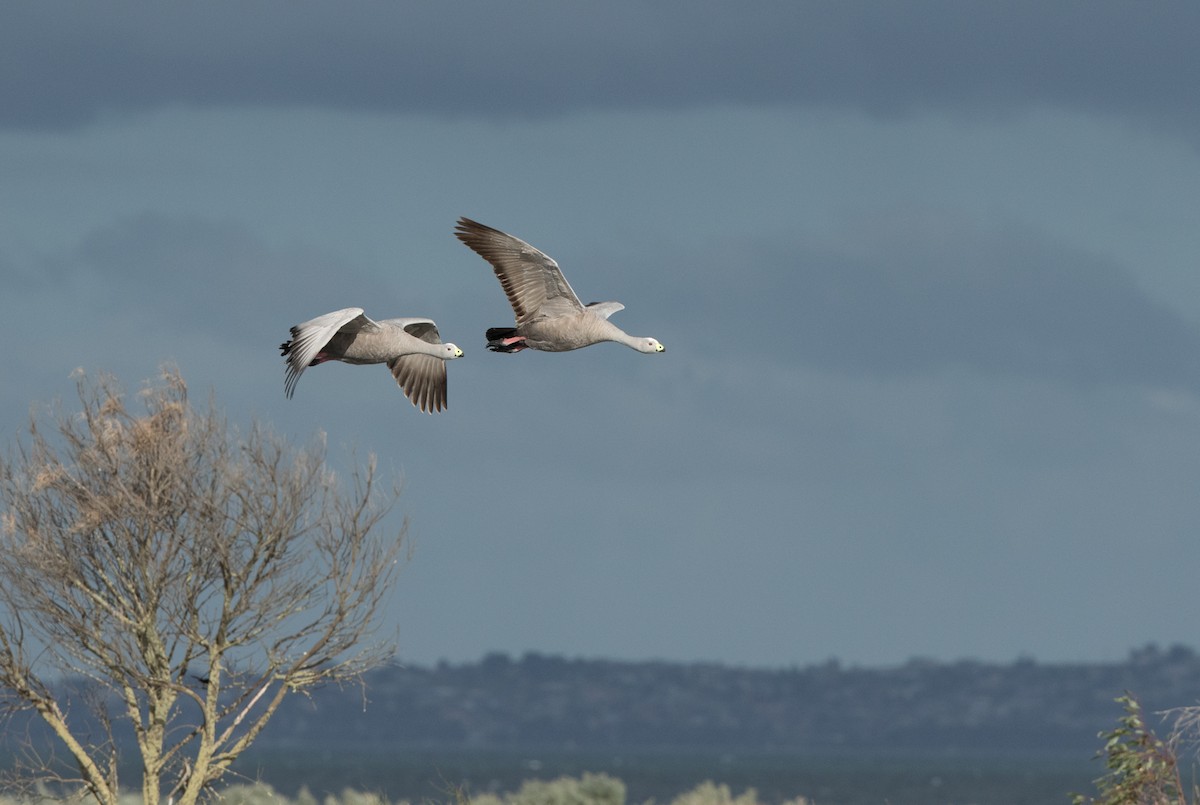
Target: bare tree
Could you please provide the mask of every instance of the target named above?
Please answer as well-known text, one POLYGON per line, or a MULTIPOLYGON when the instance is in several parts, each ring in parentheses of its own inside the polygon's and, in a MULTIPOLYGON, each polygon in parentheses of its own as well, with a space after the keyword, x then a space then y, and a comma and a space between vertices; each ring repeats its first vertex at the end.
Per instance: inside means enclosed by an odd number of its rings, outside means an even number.
POLYGON ((210 403, 203 411, 191 406, 179 372, 169 369, 141 394, 144 411, 131 411, 115 379, 78 376, 79 414, 53 413, 48 433, 33 415, 28 438, 0 460, 0 679, 8 707, 34 710, 55 737, 53 757, 34 755, 40 779, 77 785, 103 805, 117 803, 119 734, 131 731, 140 757, 143 802, 155 805, 165 793, 178 805, 192 805, 260 734, 286 696, 325 683, 352 680, 391 655, 392 646, 375 640, 377 617, 394 581, 405 529, 381 539, 376 528, 397 500, 398 488, 378 490, 373 458, 344 483, 326 466, 323 443, 297 450, 259 425, 240 435, 210 403), (67 695, 64 680, 82 680, 87 695, 67 695))

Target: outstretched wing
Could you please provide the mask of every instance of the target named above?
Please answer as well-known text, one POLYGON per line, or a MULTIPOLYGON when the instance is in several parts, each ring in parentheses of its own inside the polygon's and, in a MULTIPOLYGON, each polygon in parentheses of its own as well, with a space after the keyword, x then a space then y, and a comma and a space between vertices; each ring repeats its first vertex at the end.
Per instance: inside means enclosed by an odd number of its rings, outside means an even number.
POLYGON ((285 392, 287 397, 292 397, 300 375, 312 363, 334 335, 340 331, 353 332, 369 332, 378 330, 378 325, 363 314, 362 308, 353 307, 331 312, 290 328, 292 339, 281 346, 282 354, 286 357, 287 369, 285 380, 285 392))
POLYGON ((578 297, 568 283, 554 260, 531 245, 515 237, 462 216, 457 223, 455 234, 461 241, 491 264, 514 312, 517 324, 521 325, 538 318, 560 316, 578 312, 584 308, 578 297))
MULTIPOLYGON (((433 413, 447 408, 447 378, 446 361, 439 357, 417 353, 402 355, 389 361, 387 365, 406 397, 420 410, 427 413, 433 413)), ((434 333, 436 338, 436 327, 434 333)))

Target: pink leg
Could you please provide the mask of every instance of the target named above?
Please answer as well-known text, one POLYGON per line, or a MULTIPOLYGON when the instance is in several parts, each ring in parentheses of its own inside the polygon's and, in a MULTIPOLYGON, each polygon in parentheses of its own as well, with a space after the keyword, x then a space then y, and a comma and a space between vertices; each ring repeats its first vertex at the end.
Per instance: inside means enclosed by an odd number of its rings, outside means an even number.
MULTIPOLYGON (((487 347, 490 351, 508 353, 513 353, 518 352, 526 348, 525 337, 520 335, 510 335, 502 337, 488 338, 487 347)), ((494 328, 488 331, 489 336, 493 334, 500 335, 495 331, 506 329, 504 328, 494 328)), ((511 333, 513 329, 509 328, 506 330, 511 333)))

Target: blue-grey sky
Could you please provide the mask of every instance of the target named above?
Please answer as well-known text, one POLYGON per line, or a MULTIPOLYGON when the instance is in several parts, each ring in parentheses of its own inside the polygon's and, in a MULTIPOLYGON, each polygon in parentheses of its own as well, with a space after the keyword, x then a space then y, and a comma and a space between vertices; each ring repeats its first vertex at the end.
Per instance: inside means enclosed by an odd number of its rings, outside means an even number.
POLYGON ((403 477, 414 550, 393 603, 401 658, 471 660, 491 650, 783 666, 833 658, 868 665, 932 658, 1107 660, 1145 642, 1197 642, 1190 596, 1200 572, 1200 78, 1200 5, 1178 2, 1086 2, 436 3, 220 2, 162 5, 11 2, 0 32, 0 335, 5 347, 0 419, 11 443, 35 401, 71 400, 74 367, 115 372, 132 390, 169 360, 241 424, 256 418, 299 440, 324 430, 335 457, 354 447, 403 477), (613 322, 668 346, 651 357, 609 343, 575 353, 494 355, 483 349, 483 329, 511 323, 511 312, 488 266, 451 235, 460 214, 518 235, 556 258, 583 299, 624 302, 613 322), (467 356, 449 365, 449 412, 418 414, 382 367, 319 366, 305 373, 294 400, 285 400, 279 345, 291 324, 349 305, 378 317, 430 315, 467 356))

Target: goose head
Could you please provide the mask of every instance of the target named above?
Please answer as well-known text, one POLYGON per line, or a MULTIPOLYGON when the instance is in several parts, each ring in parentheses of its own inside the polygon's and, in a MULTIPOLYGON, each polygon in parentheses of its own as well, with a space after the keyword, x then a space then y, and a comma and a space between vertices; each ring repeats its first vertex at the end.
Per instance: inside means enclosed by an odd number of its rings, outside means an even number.
POLYGON ((665 347, 654 338, 640 338, 635 348, 644 353, 660 353, 665 351, 665 347))

